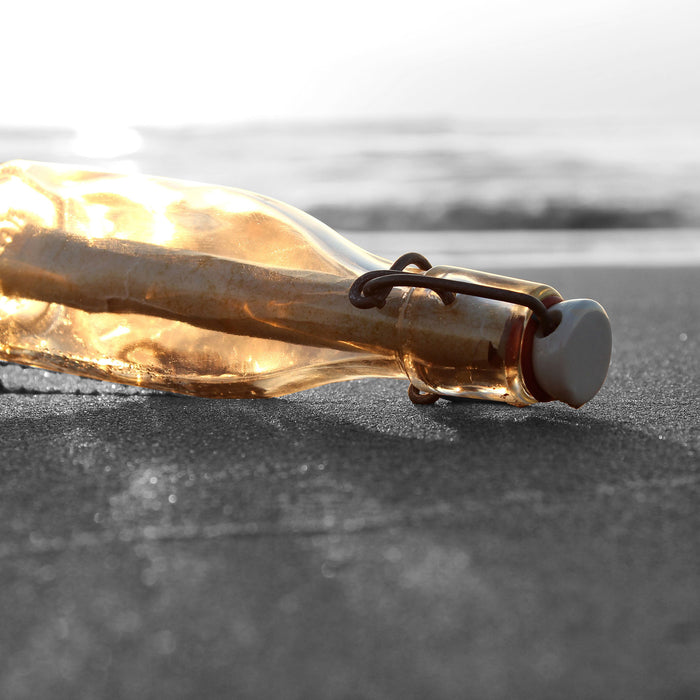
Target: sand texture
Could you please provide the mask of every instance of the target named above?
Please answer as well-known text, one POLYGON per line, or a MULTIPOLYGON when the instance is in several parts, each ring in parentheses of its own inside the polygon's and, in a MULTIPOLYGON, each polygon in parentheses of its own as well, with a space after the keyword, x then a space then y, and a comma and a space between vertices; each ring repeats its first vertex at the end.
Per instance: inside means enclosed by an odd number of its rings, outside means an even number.
POLYGON ((609 379, 598 397, 578 411, 558 403, 520 409, 493 403, 440 401, 432 406, 412 406, 402 382, 368 379, 328 386, 275 400, 208 400, 145 392, 0 366, 0 589, 0 697, 8 699, 169 698, 446 698, 687 698, 700 697, 700 354, 699 269, 588 269, 519 271, 528 278, 546 281, 570 297, 593 296, 608 309, 614 329, 614 357, 609 379))

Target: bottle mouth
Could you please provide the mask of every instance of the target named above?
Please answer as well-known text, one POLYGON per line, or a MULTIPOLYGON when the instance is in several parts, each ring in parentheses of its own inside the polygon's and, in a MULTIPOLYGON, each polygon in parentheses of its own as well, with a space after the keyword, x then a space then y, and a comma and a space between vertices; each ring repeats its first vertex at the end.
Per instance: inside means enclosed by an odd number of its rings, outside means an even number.
MULTIPOLYGON (((542 335, 542 325, 538 317, 533 314, 527 322, 523 335, 521 354, 521 369, 527 391, 539 402, 549 402, 556 400, 542 388, 537 380, 533 365, 533 347, 535 335, 538 331, 542 335)), ((550 295, 541 300, 547 311, 547 315, 550 320, 547 336, 555 331, 561 322, 562 313, 555 307, 564 300, 557 295, 550 295)))

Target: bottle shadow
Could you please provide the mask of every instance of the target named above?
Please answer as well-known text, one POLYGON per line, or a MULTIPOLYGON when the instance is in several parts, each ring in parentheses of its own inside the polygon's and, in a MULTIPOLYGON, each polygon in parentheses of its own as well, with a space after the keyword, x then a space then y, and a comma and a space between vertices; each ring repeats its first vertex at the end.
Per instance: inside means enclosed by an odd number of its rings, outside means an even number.
POLYGON ((108 533, 111 538, 139 537, 148 527, 151 536, 263 534, 267 533, 345 531, 426 520, 458 522, 477 511, 482 513, 517 504, 529 508, 617 496, 629 497, 670 488, 694 478, 693 456, 685 446, 625 427, 613 420, 552 405, 521 409, 481 402, 441 402, 434 406, 415 407, 403 399, 397 401, 395 383, 386 391, 383 383, 370 381, 359 385, 337 385, 283 399, 222 401, 163 395, 117 397, 56 395, 15 397, 0 410, 0 478, 4 481, 0 526, 19 534, 30 532, 70 536, 77 532, 108 533))

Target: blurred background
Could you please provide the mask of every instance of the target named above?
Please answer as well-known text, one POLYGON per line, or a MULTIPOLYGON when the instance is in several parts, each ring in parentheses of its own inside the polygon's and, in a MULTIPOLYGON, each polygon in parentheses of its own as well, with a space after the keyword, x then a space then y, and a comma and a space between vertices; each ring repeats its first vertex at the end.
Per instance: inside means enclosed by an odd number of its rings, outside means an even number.
POLYGON ((425 3, 359 0, 341 5, 320 0, 229 2, 43 2, 13 3, 3 10, 3 60, 0 111, 0 162, 17 158, 56 161, 224 184, 260 192, 304 208, 374 252, 394 257, 408 249, 458 257, 461 264, 575 264, 682 264, 700 262, 700 5, 694 0, 435 0, 425 3))

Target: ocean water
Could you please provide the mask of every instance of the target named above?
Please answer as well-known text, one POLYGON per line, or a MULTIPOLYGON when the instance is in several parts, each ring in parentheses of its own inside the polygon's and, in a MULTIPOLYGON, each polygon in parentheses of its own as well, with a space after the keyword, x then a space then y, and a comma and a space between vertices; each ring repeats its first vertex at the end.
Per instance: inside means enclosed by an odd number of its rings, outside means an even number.
POLYGON ((73 129, 0 129, 0 162, 16 158, 75 163, 89 167, 151 174, 229 185, 256 191, 295 204, 381 254, 407 247, 396 239, 408 233, 413 248, 487 259, 506 254, 529 265, 545 258, 556 264, 699 264, 700 255, 700 126, 693 122, 666 123, 593 121, 481 122, 436 120, 422 121, 263 124, 168 127, 85 126, 73 129))

